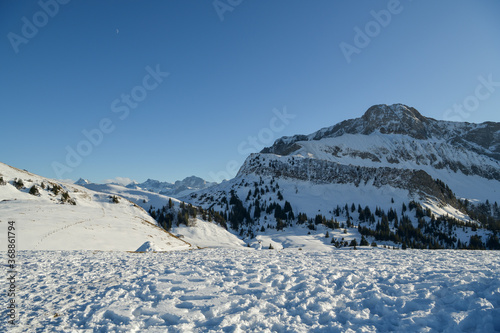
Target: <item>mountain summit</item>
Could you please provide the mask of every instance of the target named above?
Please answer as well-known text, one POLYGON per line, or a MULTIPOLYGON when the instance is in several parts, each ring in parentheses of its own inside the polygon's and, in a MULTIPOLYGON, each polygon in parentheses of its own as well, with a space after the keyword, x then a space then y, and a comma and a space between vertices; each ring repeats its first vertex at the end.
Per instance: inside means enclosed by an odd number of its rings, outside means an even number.
POLYGON ((261 153, 272 153, 280 155, 294 154, 302 146, 297 142, 306 141, 316 141, 328 138, 334 138, 349 134, 355 135, 388 134, 404 135, 409 138, 420 140, 439 140, 458 149, 470 150, 476 153, 490 157, 500 162, 500 123, 488 122, 478 124, 443 121, 437 120, 423 116, 415 109, 402 104, 386 105, 373 105, 359 118, 347 120, 333 126, 322 129, 309 135, 298 135, 280 138, 270 147, 263 149, 261 153))
POLYGON ((86 179, 80 178, 75 182, 73 183, 76 185, 84 186, 90 184, 90 181, 86 179))

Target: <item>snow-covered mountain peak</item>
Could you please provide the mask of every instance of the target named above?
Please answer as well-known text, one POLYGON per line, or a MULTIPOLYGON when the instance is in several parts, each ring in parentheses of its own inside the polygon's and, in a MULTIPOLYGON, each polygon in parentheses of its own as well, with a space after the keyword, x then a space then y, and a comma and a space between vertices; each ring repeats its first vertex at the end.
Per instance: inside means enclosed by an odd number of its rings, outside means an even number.
POLYGON ((176 180, 175 185, 179 187, 181 186, 185 186, 189 188, 192 188, 199 189, 207 187, 207 184, 209 187, 211 183, 210 183, 199 177, 195 176, 185 177, 182 181, 177 181, 176 180))
POLYGON ((376 131, 380 131, 381 133, 406 134, 419 139, 425 139, 429 137, 430 131, 428 127, 431 120, 423 116, 415 109, 402 104, 387 105, 383 105, 376 105, 369 108, 361 118, 363 131, 362 129, 362 134, 370 134, 376 131))
POLYGON ((191 176, 179 181, 177 181, 174 183, 166 182, 162 182, 157 180, 151 179, 147 179, 145 182, 141 183, 134 182, 126 186, 127 188, 134 189, 143 189, 151 192, 158 193, 166 195, 185 195, 197 190, 204 189, 211 186, 215 185, 217 183, 210 183, 199 177, 191 176))
POLYGON ((402 122, 410 120, 416 122, 420 121, 423 122, 427 122, 427 118, 423 116, 414 108, 401 104, 385 105, 387 104, 378 104, 380 105, 375 105, 369 108, 361 118, 366 121, 380 121, 381 119, 396 120, 402 122))
POLYGON ((436 120, 422 116, 416 109, 402 104, 397 104, 389 105, 381 104, 370 107, 360 118, 347 120, 333 126, 322 129, 308 136, 308 140, 319 140, 330 137, 337 137, 346 134, 359 134, 368 135, 373 133, 390 134, 402 134, 407 135, 416 139, 428 139, 439 132, 436 120))
POLYGON ((91 183, 90 181, 86 179, 81 178, 79 179, 73 184, 83 186, 91 183))
MULTIPOLYGON (((376 105, 369 108, 360 118, 350 119, 329 127, 324 128, 309 135, 298 135, 280 138, 270 147, 262 149, 261 153, 271 153, 279 155, 296 155, 306 142, 324 141, 325 139, 344 138, 335 141, 344 140, 345 145, 349 146, 348 138, 357 137, 364 137, 365 141, 372 141, 366 137, 373 135, 390 139, 390 141, 397 137, 399 141, 427 143, 433 142, 438 144, 437 150, 444 154, 441 144, 457 152, 450 152, 453 161, 459 155, 463 155, 464 151, 471 152, 493 159, 495 164, 500 162, 500 123, 488 122, 477 124, 462 122, 453 122, 437 120, 423 116, 415 109, 402 104, 376 105)), ((407 150, 411 147, 406 146, 398 147, 390 143, 385 149, 392 150, 396 149, 407 150)), ((339 149, 336 147, 331 148, 335 151, 339 149)), ((365 151, 371 155, 373 151, 365 151)), ((430 160, 436 158, 429 155, 430 160)), ((424 155, 428 154, 424 151, 424 155)))

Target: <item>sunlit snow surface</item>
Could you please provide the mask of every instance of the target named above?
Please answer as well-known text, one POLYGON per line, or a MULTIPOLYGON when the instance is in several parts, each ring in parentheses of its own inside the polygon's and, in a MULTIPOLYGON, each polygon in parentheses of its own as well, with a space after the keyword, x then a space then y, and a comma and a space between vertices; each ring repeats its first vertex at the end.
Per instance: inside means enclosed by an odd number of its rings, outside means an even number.
MULTIPOLYGON (((498 252, 393 250, 379 249, 338 250, 327 252, 287 249, 282 251, 226 248, 152 253, 71 251, 56 252, 40 251, 20 251, 18 285, 20 322, 13 332, 224 332, 332 332, 389 331, 410 332, 425 331, 464 332, 491 332, 500 330, 500 268, 498 252)), ((1 320, 0 331, 6 331, 6 320, 1 320)))

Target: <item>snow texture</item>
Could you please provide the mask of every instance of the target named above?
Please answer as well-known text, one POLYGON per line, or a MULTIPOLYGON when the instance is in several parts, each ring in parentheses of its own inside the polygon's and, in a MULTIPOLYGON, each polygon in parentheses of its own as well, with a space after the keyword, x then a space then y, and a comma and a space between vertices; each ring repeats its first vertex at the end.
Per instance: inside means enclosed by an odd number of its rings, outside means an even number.
MULTIPOLYGON (((429 332, 491 332, 500 330, 500 267, 497 252, 395 250, 363 248, 356 250, 312 251, 296 250, 210 249, 161 253, 94 252, 88 251, 21 251, 18 258, 19 304, 19 323, 9 331, 16 332, 276 332, 429 332)), ((5 332, 8 324, 4 320, 0 322, 0 331, 5 332)))
POLYGON ((223 228, 211 222, 207 222, 199 219, 196 219, 192 226, 188 227, 183 225, 179 226, 174 226, 172 229, 172 233, 179 236, 183 240, 193 245, 201 248, 210 247, 214 247, 235 248, 244 246, 246 244, 235 235, 223 228))

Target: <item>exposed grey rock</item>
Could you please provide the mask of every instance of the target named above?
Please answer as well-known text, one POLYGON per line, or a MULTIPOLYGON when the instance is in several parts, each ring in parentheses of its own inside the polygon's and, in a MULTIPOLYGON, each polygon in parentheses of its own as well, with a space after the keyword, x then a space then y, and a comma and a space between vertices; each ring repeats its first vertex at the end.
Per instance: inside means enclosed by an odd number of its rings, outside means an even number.
POLYGON ((456 205, 456 200, 450 190, 445 188, 424 171, 384 167, 374 168, 340 164, 335 162, 306 158, 285 157, 275 158, 261 154, 252 154, 244 163, 237 176, 242 176, 246 174, 254 174, 260 176, 269 176, 284 179, 293 179, 310 182, 316 184, 353 184, 357 186, 369 183, 378 188, 385 185, 410 191, 410 193, 417 195, 422 199, 428 196, 432 196, 444 203, 456 205))

